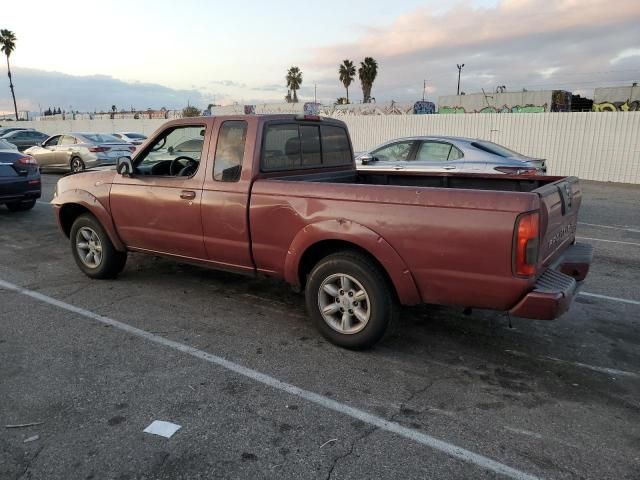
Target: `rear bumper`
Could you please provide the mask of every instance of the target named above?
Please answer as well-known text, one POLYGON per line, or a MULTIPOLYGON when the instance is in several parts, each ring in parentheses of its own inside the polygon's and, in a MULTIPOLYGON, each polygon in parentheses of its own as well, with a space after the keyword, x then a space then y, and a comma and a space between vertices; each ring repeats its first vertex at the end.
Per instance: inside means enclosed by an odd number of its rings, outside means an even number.
POLYGON ((0 204, 21 201, 37 199, 41 197, 41 181, 39 176, 35 176, 31 177, 21 177, 12 181, 0 179, 0 204))
POLYGON ((593 246, 585 244, 575 244, 568 248, 563 254, 537 281, 533 290, 524 297, 515 307, 510 310, 510 314, 518 317, 543 320, 553 320, 568 311, 577 292, 579 282, 586 278, 593 256, 593 246))

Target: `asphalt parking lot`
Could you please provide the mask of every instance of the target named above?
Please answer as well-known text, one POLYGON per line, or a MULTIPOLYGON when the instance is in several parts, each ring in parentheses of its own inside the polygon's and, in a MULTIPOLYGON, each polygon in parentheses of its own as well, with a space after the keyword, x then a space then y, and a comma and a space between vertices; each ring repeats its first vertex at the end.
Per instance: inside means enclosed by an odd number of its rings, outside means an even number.
POLYGON ((58 176, 43 174, 44 196, 31 212, 12 214, 0 206, 0 479, 31 479, 394 478, 467 478, 640 479, 640 187, 585 182, 578 236, 596 247, 595 261, 582 293, 569 313, 553 323, 514 319, 511 329, 505 315, 475 310, 469 317, 456 309, 429 306, 405 309, 396 332, 371 352, 353 352, 335 347, 320 338, 305 316, 303 298, 276 281, 243 277, 174 263, 157 258, 131 254, 126 269, 117 281, 90 281, 78 270, 47 204, 58 176), (154 419, 174 422, 182 427, 170 440, 142 432, 154 419), (13 429, 6 425, 37 424, 13 429))

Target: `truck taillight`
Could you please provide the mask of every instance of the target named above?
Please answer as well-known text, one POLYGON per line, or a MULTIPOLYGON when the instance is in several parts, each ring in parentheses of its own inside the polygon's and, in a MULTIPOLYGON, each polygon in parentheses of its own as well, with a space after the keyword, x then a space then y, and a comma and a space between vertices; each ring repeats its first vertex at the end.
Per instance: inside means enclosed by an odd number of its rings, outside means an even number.
POLYGON ((540 226, 539 228, 540 217, 538 212, 532 212, 521 215, 518 219, 516 226, 515 239, 515 245, 514 270, 516 275, 529 277, 535 274, 538 260, 540 226))

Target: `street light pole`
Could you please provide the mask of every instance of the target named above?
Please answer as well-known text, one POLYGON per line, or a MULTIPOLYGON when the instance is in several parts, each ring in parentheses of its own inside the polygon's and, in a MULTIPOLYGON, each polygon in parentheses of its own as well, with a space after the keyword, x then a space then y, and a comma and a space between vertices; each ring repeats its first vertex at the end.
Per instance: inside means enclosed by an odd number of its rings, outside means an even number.
POLYGON ((457 94, 459 97, 460 93, 460 86, 461 72, 465 65, 466 64, 457 64, 458 72, 459 70, 458 79, 457 94))

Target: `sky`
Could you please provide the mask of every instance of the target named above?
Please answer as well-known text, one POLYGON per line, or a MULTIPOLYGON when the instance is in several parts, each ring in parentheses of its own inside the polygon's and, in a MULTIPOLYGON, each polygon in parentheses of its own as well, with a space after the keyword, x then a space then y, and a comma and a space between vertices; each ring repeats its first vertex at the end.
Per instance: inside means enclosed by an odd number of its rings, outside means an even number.
MULTIPOLYGON (((640 0, 466 0, 445 2, 432 0, 325 0, 321 2, 252 0, 221 1, 215 0, 127 0, 56 0, 24 0, 3 4, 0 27, 14 31, 18 40, 11 62, 19 110, 37 111, 56 106, 66 110, 109 110, 114 103, 119 109, 180 108, 189 103, 203 108, 210 104, 248 104, 282 102, 287 92, 284 77, 289 66, 296 65, 304 72, 300 100, 313 101, 316 90, 319 102, 330 103, 346 93, 337 76, 338 65, 346 58, 358 63, 366 56, 373 56, 380 65, 372 95, 380 102, 412 102, 421 98, 425 79, 428 98, 435 101, 439 95, 455 94, 459 62, 466 64, 462 72, 462 90, 470 93, 506 84, 508 90, 561 88, 591 96, 595 86, 629 85, 640 77, 640 0)), ((0 111, 12 110, 5 63, 0 64, 0 111)), ((357 78, 349 91, 353 102, 361 101, 362 93, 357 78)))

